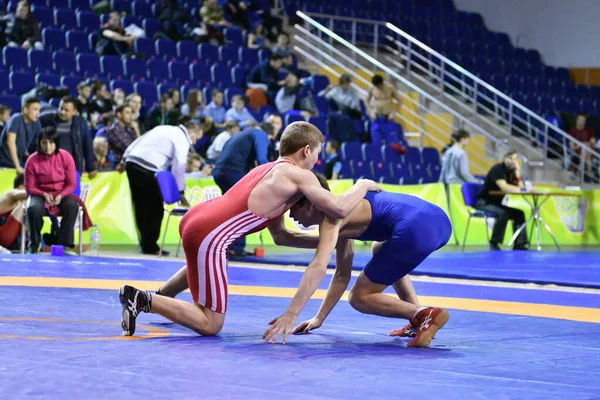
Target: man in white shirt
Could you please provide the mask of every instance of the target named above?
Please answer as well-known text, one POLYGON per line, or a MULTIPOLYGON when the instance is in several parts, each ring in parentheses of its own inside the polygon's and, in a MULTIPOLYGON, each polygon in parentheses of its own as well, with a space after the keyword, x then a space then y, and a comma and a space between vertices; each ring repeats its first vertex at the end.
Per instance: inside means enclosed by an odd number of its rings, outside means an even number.
MULTIPOLYGON (((189 150, 203 135, 201 124, 187 120, 179 126, 158 126, 137 139, 128 147, 123 157, 123 162, 116 168, 121 172, 126 171, 128 177, 135 214, 137 227, 140 233, 140 243, 142 254, 158 254, 160 249, 157 243, 160 236, 160 231, 164 212, 163 205, 163 198, 155 175, 158 170, 171 170, 175 178, 181 197, 181 203, 185 206, 189 206, 184 195, 186 164, 189 150)), ((163 255, 168 255, 167 251, 163 251, 163 255)))
POLYGON ((234 135, 240 131, 239 124, 235 121, 227 121, 225 124, 225 130, 216 136, 212 143, 207 151, 207 158, 210 162, 214 162, 219 156, 225 145, 230 138, 234 135))

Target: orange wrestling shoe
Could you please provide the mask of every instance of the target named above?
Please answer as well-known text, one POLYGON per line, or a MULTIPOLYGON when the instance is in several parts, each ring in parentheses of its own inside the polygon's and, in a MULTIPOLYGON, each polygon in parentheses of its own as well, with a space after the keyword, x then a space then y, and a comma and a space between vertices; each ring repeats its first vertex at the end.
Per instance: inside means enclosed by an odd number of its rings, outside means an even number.
POLYGON ((428 307, 419 312, 416 317, 411 320, 411 326, 418 327, 415 338, 408 343, 407 347, 428 347, 437 331, 443 327, 447 322, 449 318, 449 313, 445 309, 434 307, 428 307))
POLYGON ((400 329, 393 330, 389 332, 389 336, 410 337, 415 337, 417 333, 418 329, 414 327, 413 326, 411 322, 410 321, 407 325, 400 329))

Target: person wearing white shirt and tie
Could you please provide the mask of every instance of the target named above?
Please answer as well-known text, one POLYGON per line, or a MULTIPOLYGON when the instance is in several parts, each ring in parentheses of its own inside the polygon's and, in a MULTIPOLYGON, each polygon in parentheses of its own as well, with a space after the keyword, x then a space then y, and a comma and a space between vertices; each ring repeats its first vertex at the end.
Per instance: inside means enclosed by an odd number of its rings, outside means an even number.
MULTIPOLYGON (((181 194, 181 203, 185 206, 190 206, 184 196, 186 164, 189 150, 203 135, 201 123, 192 122, 186 117, 179 126, 158 126, 136 139, 127 149, 117 170, 121 172, 126 171, 129 182, 137 226, 140 233, 140 240, 141 252, 145 254, 158 254, 160 249, 157 243, 160 236, 160 231, 164 212, 162 195, 155 175, 157 171, 170 169, 174 176, 181 194)), ((167 251, 163 251, 162 255, 168 255, 167 251)))

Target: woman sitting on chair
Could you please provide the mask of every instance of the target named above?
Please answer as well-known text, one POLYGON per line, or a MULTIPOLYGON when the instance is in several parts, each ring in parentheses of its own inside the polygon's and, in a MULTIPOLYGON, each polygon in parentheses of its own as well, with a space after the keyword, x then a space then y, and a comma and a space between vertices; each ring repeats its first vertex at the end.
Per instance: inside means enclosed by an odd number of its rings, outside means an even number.
POLYGON ((80 201, 73 194, 77 184, 75 164, 73 158, 67 151, 59 149, 56 138, 56 128, 49 127, 42 130, 38 140, 38 151, 30 156, 26 163, 24 172, 26 193, 30 196, 27 209, 27 219, 29 224, 30 234, 29 254, 34 254, 38 252, 40 244, 43 219, 45 215, 62 217, 56 243, 62 245, 68 250, 74 248, 74 227, 79 211, 80 201))

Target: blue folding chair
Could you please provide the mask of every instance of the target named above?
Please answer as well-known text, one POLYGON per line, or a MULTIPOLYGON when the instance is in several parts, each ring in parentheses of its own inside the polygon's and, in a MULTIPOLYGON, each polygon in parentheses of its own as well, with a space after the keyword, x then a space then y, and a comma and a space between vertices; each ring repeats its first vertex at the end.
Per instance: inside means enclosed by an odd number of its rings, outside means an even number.
POLYGON ((475 209, 477 194, 483 185, 476 183, 462 183, 461 190, 465 206, 469 207, 469 216, 467 224, 463 241, 462 250, 464 252, 470 222, 471 218, 483 218, 486 224, 486 235, 487 241, 489 244, 489 232, 487 226, 487 218, 497 218, 496 214, 489 212, 475 209))
MULTIPOLYGON (((156 173, 156 177, 164 202, 168 204, 174 204, 180 201, 180 197, 179 190, 174 175, 169 171, 163 170, 156 173)), ((162 256, 163 251, 169 224, 171 216, 183 217, 187 212, 189 208, 176 207, 168 212, 167 220, 161 246, 160 256, 162 256)), ((176 252, 176 258, 178 255, 181 244, 181 238, 180 236, 176 252)))

